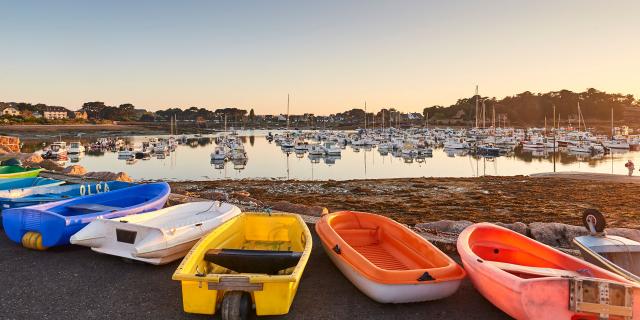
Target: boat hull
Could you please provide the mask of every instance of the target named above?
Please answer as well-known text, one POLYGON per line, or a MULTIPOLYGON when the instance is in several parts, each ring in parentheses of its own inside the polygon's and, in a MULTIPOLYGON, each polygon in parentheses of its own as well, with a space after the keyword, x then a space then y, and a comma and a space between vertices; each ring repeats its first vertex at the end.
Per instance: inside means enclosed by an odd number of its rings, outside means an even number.
POLYGON ((5 232, 11 241, 21 244, 23 236, 29 232, 39 233, 42 238, 42 246, 49 247, 65 245, 69 244, 70 237, 92 221, 98 218, 114 218, 156 210, 162 208, 166 202, 170 191, 168 184, 164 183, 153 183, 96 195, 66 200, 21 208, 4 209, 2 217, 5 232), (117 207, 112 205, 125 202, 125 206, 117 207), (87 207, 92 211, 82 214, 78 214, 86 211, 87 207), (98 208, 96 211, 91 208, 98 208))
POLYGON ((257 315, 282 315, 288 313, 292 303, 311 252, 312 238, 306 223, 297 215, 280 213, 261 213, 245 212, 226 222, 201 239, 190 251, 177 269, 172 278, 181 282, 183 307, 185 312, 203 314, 214 314, 219 312, 226 293, 232 291, 244 291, 250 294, 257 315), (252 273, 229 273, 227 269, 205 260, 210 250, 239 249, 242 248, 253 253, 263 250, 285 253, 299 253, 300 257, 295 266, 281 271, 276 274, 252 273))
POLYGON ((633 319, 640 319, 640 311, 638 307, 640 300, 640 292, 626 279, 579 259, 568 255, 510 230, 487 223, 481 223, 469 227, 462 232, 458 238, 457 247, 462 262, 475 288, 488 300, 507 314, 516 319, 598 319, 598 314, 575 311, 570 308, 570 289, 573 282, 586 280, 601 283, 613 283, 617 285, 626 286, 632 291, 633 319))
POLYGON ((366 295, 373 300, 380 303, 407 303, 437 300, 445 298, 455 293, 458 289, 462 280, 457 280, 432 284, 419 285, 411 284, 386 284, 373 281, 364 276, 346 262, 338 258, 335 252, 322 243, 325 252, 336 266, 350 282, 366 295))
POLYGON ((45 170, 41 168, 33 169, 26 169, 21 167, 13 166, 0 166, 0 179, 24 178, 37 177, 42 170, 45 170))
POLYGON ((441 299, 449 296, 457 290, 465 275, 464 270, 433 245, 407 228, 388 218, 368 213, 343 211, 324 216, 316 225, 316 231, 321 240, 326 253, 338 268, 356 287, 373 300, 382 303, 409 303, 441 299))
POLYGON ((196 202, 183 204, 137 215, 114 219, 96 219, 69 239, 72 244, 87 246, 97 252, 158 265, 168 263, 184 257, 187 253, 200 238, 230 219, 240 214, 240 209, 230 204, 222 204, 218 202, 209 201, 205 202, 196 202), (127 235, 133 237, 127 239, 127 235))

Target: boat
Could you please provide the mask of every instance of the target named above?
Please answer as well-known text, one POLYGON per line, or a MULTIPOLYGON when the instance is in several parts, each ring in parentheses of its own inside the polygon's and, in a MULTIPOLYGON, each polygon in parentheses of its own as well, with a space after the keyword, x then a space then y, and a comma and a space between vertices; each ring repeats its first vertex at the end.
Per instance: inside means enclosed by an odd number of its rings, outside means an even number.
POLYGON ((210 154, 210 159, 213 161, 223 161, 227 159, 227 153, 224 146, 217 146, 216 148, 215 146, 214 152, 210 154))
POLYGON ((85 147, 80 143, 82 142, 71 142, 69 146, 68 153, 71 154, 80 154, 85 152, 85 147))
POLYGON ((36 177, 30 178, 22 178, 4 179, 0 179, 0 201, 3 199, 11 199, 20 198, 42 189, 55 186, 58 186, 65 183, 64 181, 46 178, 36 177))
POLYGON ((94 220, 70 238, 72 244, 86 246, 97 252, 145 262, 156 265, 165 264, 184 257, 187 253, 200 238, 228 220, 240 214, 240 209, 233 205, 216 201, 186 203, 141 214, 112 219, 98 219, 94 220))
POLYGON ((323 216, 316 226, 316 231, 327 254, 342 273, 359 289, 370 298, 381 303, 403 303, 427 301, 445 298, 456 292, 466 274, 458 264, 429 242, 402 225, 388 218, 370 213, 343 211, 323 216))
POLYGON ((604 232, 605 223, 603 215, 598 210, 592 209, 586 209, 583 214, 583 221, 586 228, 590 231, 589 235, 574 237, 573 242, 579 249, 583 258, 587 261, 617 274, 629 280, 640 284, 640 242, 634 241, 620 236, 608 235, 604 232))
POLYGON ((3 210, 2 218, 5 231, 10 240, 31 249, 44 250, 51 247, 69 244, 69 237, 97 218, 114 218, 161 209, 166 202, 171 189, 166 182, 137 185, 132 187, 104 193, 20 208, 14 208, 3 210))
POLYGON ((488 300, 500 309, 515 319, 621 319, 635 319, 640 316, 640 287, 622 277, 575 257, 569 255, 511 230, 488 223, 480 223, 467 227, 460 235, 457 242, 457 249, 464 267, 476 289, 488 300))
POLYGON ((24 178, 37 177, 39 174, 44 169, 40 168, 26 168, 19 166, 0 166, 0 179, 20 178, 24 178))
MULTIPOLYGON (((18 194, 15 193, 8 197, 3 196, 0 191, 0 208, 4 209, 11 208, 23 207, 62 200, 112 191, 132 186, 135 184, 119 181, 99 182, 76 184, 70 184, 62 185, 63 181, 52 180, 58 183, 47 184, 41 187, 34 188, 34 187, 26 189, 18 194)), ((28 178, 31 179, 43 179, 45 178, 28 178)))
POLYGON ((300 216, 286 213, 265 213, 245 212, 226 222, 201 239, 191 250, 183 260, 173 275, 173 280, 181 281, 183 308, 186 313, 211 314, 221 313, 223 319, 238 319, 234 315, 248 315, 254 305, 257 316, 288 314, 312 248, 312 239, 309 229, 300 216))

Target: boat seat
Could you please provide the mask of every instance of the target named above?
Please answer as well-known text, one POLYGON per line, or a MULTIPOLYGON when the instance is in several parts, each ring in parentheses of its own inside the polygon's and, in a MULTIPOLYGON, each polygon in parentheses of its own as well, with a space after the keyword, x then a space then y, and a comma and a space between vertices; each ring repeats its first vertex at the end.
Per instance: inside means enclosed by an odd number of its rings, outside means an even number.
POLYGON ((501 262, 491 261, 485 261, 485 262, 495 266, 504 271, 511 272, 534 275, 552 277, 583 277, 586 276, 575 271, 561 269, 540 267, 533 267, 501 262))
POLYGON ((204 260, 234 271, 240 273, 256 273, 274 275, 278 274, 278 271, 296 266, 302 256, 302 252, 285 251, 263 250, 231 249, 211 249, 205 253, 204 260))
POLYGON ((116 211, 120 209, 119 207, 100 205, 102 204, 96 204, 87 203, 83 204, 80 204, 65 206, 69 209, 88 213, 93 212, 95 212, 116 211))

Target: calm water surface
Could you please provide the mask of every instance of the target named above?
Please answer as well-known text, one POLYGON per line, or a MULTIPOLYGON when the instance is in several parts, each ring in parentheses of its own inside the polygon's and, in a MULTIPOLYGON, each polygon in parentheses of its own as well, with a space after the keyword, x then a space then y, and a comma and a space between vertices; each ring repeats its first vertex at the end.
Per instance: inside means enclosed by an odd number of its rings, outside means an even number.
MULTIPOLYGON (((157 179, 174 180, 204 180, 258 178, 314 180, 329 180, 422 177, 473 177, 487 175, 508 175, 529 174, 554 171, 553 158, 550 154, 534 154, 523 151, 517 151, 511 155, 494 158, 485 158, 462 153, 454 154, 441 149, 434 149, 432 157, 407 163, 404 159, 389 154, 381 155, 376 148, 355 150, 350 145, 343 149, 341 157, 336 159, 311 159, 307 153, 300 157, 293 153, 286 153, 278 146, 265 138, 266 132, 240 132, 249 159, 244 167, 234 165, 230 160, 223 165, 215 165, 210 162, 210 154, 216 145, 213 138, 202 138, 180 145, 164 159, 153 157, 149 160, 138 160, 133 164, 129 164, 124 160, 118 160, 116 152, 93 153, 89 152, 75 161, 66 161, 64 165, 77 164, 82 165, 89 171, 124 171, 137 180, 157 179)), ((556 171, 577 171, 622 174, 627 173, 624 163, 630 159, 640 165, 640 152, 615 153, 594 158, 560 153, 556 154, 556 171)), ((144 136, 125 137, 128 142, 140 143, 148 138, 144 136)), ((83 145, 93 141, 83 139, 83 145)))

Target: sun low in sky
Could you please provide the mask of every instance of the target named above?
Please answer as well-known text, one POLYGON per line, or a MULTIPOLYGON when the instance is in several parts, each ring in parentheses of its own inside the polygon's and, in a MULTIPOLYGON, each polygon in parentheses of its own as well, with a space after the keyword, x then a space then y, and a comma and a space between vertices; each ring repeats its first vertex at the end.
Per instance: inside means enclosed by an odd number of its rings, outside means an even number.
POLYGON ((213 109, 223 107, 255 108, 257 114, 285 113, 287 94, 291 94, 292 113, 328 114, 363 105, 366 99, 369 111, 391 106, 404 111, 419 111, 431 105, 450 105, 459 98, 472 96, 478 83, 482 95, 500 98, 524 91, 541 92, 564 89, 579 91, 592 87, 609 92, 640 95, 640 1, 576 1, 310 1, 4 1, 0 5, 3 14, 0 20, 0 100, 61 105, 75 110, 85 101, 101 101, 114 105, 128 102, 149 110, 195 106, 213 109))

